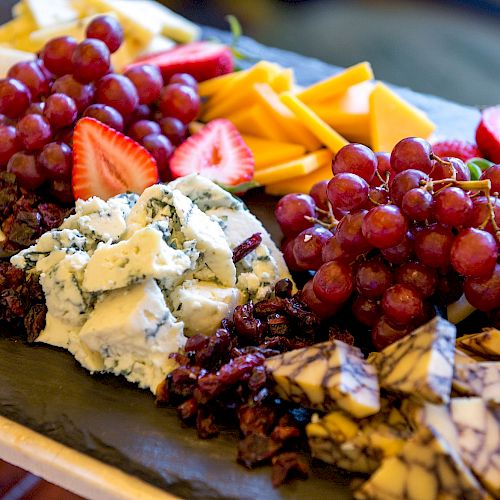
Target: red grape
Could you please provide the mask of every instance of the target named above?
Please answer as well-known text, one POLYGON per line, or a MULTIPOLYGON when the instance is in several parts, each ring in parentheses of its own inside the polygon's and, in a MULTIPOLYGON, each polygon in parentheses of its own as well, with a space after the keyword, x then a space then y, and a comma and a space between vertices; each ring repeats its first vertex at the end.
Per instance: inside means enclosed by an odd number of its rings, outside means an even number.
POLYGON ((299 267, 295 260, 293 252, 293 248, 295 243, 295 236, 289 236, 284 238, 281 245, 281 250, 283 254, 286 263, 290 271, 300 271, 299 267))
POLYGON ((406 234, 408 228, 406 219, 398 207, 391 205, 381 205, 370 210, 365 216, 362 223, 362 231, 364 236, 369 243, 377 248, 382 249, 392 247, 402 242, 406 234))
POLYGON ((339 305, 346 301, 351 294, 354 288, 354 280, 352 271, 349 265, 338 260, 323 264, 316 273, 313 279, 313 288, 314 292, 319 299, 326 302, 339 305))
POLYGON ((392 273, 389 267, 379 259, 371 259, 373 260, 363 262, 359 265, 356 274, 356 290, 363 296, 372 299, 376 299, 382 296, 386 289, 390 287, 393 281, 392 273))
POLYGON ((103 104, 93 104, 84 110, 83 116, 87 116, 95 119, 121 132, 123 131, 124 127, 124 123, 122 115, 114 108, 103 104))
POLYGON ((153 133, 143 137, 142 144, 146 150, 148 150, 156 161, 160 178, 163 182, 172 180, 169 168, 169 160, 174 151, 174 148, 166 136, 158 133, 153 133))
POLYGON ((436 218, 441 224, 453 226, 461 226, 468 220, 472 207, 472 201, 466 192, 457 187, 449 187, 437 193, 434 197, 434 210, 436 218))
POLYGON ((494 237, 489 233, 485 231, 473 228, 468 228, 460 231, 454 240, 451 250, 451 262, 453 266, 460 274, 470 277, 482 277, 491 275, 495 267, 498 256, 498 248, 494 237))
POLYGON ((186 137, 187 129, 186 125, 176 118, 172 117, 162 117, 158 122, 161 128, 162 133, 171 141, 173 145, 177 146, 183 142, 186 137))
POLYGON ((127 135, 139 143, 146 136, 150 134, 160 134, 161 132, 160 125, 156 122, 149 120, 140 120, 135 122, 129 127, 127 131, 127 135))
POLYGON ((403 139, 396 144, 392 150, 390 160, 392 169, 396 172, 401 172, 410 169, 416 169, 428 174, 432 169, 433 165, 431 156, 432 154, 432 149, 430 144, 426 141, 420 138, 413 137, 409 137, 403 139))
POLYGON ((26 189, 33 190, 39 187, 44 182, 45 178, 38 164, 35 155, 24 152, 16 152, 10 159, 7 166, 7 171, 15 175, 18 183, 20 186, 26 189))
POLYGON ((424 299, 433 295, 437 287, 438 277, 435 270, 418 262, 408 262, 402 264, 396 271, 395 278, 397 283, 410 286, 417 290, 424 299))
POLYGON ((318 298, 314 291, 313 286, 313 281, 309 280, 304 286, 300 294, 300 300, 314 313, 321 319, 325 319, 334 315, 338 311, 338 306, 323 301, 318 298))
POLYGON ((490 192, 493 194, 496 193, 500 194, 500 164, 498 165, 494 165, 485 170, 482 174, 480 179, 482 180, 489 179, 491 183, 491 188, 490 192))
POLYGON ((16 129, 14 126, 4 125, 0 125, 0 166, 5 166, 13 155, 21 149, 21 144, 17 137, 16 129))
POLYGON ((368 183, 362 178, 355 174, 347 173, 340 173, 331 179, 328 184, 327 190, 328 198, 333 207, 343 210, 352 211, 362 207, 367 202, 369 188, 368 183))
POLYGON ((86 38, 91 39, 98 39, 105 43, 110 53, 113 53, 117 51, 123 42, 124 38, 124 33, 121 24, 113 16, 102 15, 94 18, 88 25, 86 29, 86 38))
POLYGON ((322 249, 322 259, 323 263, 338 260, 348 263, 352 262, 356 259, 357 255, 351 254, 342 247, 338 239, 337 234, 326 242, 322 249))
POLYGON ((420 187, 422 181, 428 181, 429 179, 427 175, 421 171, 413 169, 408 169, 395 175, 394 178, 390 184, 390 192, 391 198, 396 205, 401 206, 403 197, 411 189, 420 187))
POLYGON ((43 115, 44 113, 45 106, 46 102, 32 102, 28 107, 25 112, 23 116, 30 114, 36 114, 43 115))
POLYGON ((315 202, 317 207, 323 210, 328 211, 328 199, 327 192, 328 180, 324 180, 318 182, 313 185, 311 189, 309 195, 313 198, 315 202))
POLYGON ((0 113, 12 119, 17 118, 23 114, 30 104, 31 100, 31 95, 26 85, 18 80, 10 78, 0 80, 0 113))
POLYGON ((386 290, 382 298, 382 310, 389 320, 398 325, 408 325, 415 319, 423 315, 423 304, 422 297, 418 291, 414 288, 403 284, 396 284, 386 290))
POLYGON ((381 308, 378 302, 376 301, 360 295, 353 302, 351 309, 356 319, 361 323, 369 327, 373 327, 376 324, 382 313, 381 308))
POLYGON ((42 51, 41 56, 45 67, 52 73, 57 76, 69 74, 73 71, 72 55, 78 43, 72 36, 63 36, 61 37, 55 38, 46 43, 42 51))
POLYGON ((275 216, 277 221, 281 228, 282 232, 286 235, 295 235, 299 233, 303 230, 314 225, 314 222, 305 218, 308 217, 315 218, 315 205, 314 201, 310 196, 303 194, 287 194, 278 201, 275 210, 275 216))
POLYGON ((73 203, 74 199, 72 188, 71 180, 55 180, 50 183, 50 191, 53 196, 58 200, 63 203, 69 203, 67 204, 73 203))
POLYGON ((193 88, 185 85, 175 83, 163 87, 160 94, 159 106, 161 111, 164 116, 171 116, 177 118, 184 123, 188 124, 196 118, 200 110, 201 102, 199 96, 193 88))
POLYGON ((443 161, 434 161, 433 168, 429 176, 434 180, 438 180, 454 178, 459 181, 466 181, 470 180, 470 171, 463 161, 457 158, 451 157, 442 158, 443 161))
POLYGON ((332 233, 325 228, 321 227, 312 227, 304 230, 296 236, 293 250, 295 261, 302 270, 317 270, 322 264, 322 249, 326 242, 332 237, 332 233))
POLYGON ((381 316, 373 328, 371 334, 372 341, 376 349, 380 351, 389 345, 395 342, 409 334, 411 330, 411 326, 394 326, 385 316, 381 316))
POLYGON ((403 240, 397 245, 392 247, 386 248, 381 250, 381 253, 387 261, 393 264, 400 264, 406 262, 413 254, 414 238, 412 232, 407 232, 403 240))
POLYGON ((41 149, 46 144, 52 140, 52 133, 50 125, 42 115, 32 114, 23 117, 18 123, 16 128, 18 137, 26 150, 31 151, 41 149))
POLYGON ((418 259, 425 265, 436 268, 446 268, 450 262, 450 253, 453 243, 454 237, 450 229, 438 224, 433 224, 423 228, 415 234, 415 249, 418 259))
POLYGON ((362 224, 365 216, 368 212, 363 210, 345 215, 337 227, 336 235, 335 236, 343 250, 344 249, 348 253, 355 256, 366 253, 372 249, 372 245, 369 244, 365 238, 362 231, 362 224))
POLYGON ((496 264, 494 271, 489 277, 481 277, 483 278, 473 277, 467 278, 464 283, 464 292, 467 299, 471 305, 482 311, 489 311, 500 307, 500 264, 496 264))
POLYGON ((43 114, 53 128, 54 129, 58 129, 67 126, 72 125, 77 118, 78 112, 75 102, 71 97, 61 93, 55 93, 48 97, 45 103, 45 106, 43 114))
POLYGON ((374 177, 377 166, 377 158, 371 149, 361 144, 351 143, 340 149, 336 155, 332 163, 332 170, 334 175, 342 173, 350 173, 355 174, 362 178, 367 182, 370 183, 374 177))
POLYGON ((158 67, 154 65, 145 64, 133 66, 125 72, 125 76, 131 80, 137 91, 140 104, 151 104, 159 98, 161 90, 163 86, 163 79, 160 71, 158 67))
POLYGON ((9 69, 7 75, 9 78, 13 78, 25 84, 29 90, 32 98, 35 99, 41 96, 47 95, 49 91, 49 81, 39 64, 35 61, 23 61, 17 63, 9 69))
POLYGON ((108 74, 99 80, 96 85, 96 91, 95 98, 96 102, 110 106, 116 109, 124 118, 131 114, 139 103, 139 98, 135 86, 129 79, 122 75, 114 74, 108 74))
POLYGON ((129 116, 129 120, 132 122, 144 119, 151 119, 152 117, 152 113, 151 108, 147 105, 143 104, 139 104, 135 109, 133 113, 129 116))
POLYGON ((431 217, 433 206, 433 197, 428 191, 422 188, 413 188, 403 195, 401 206, 402 212, 409 218, 418 221, 423 221, 431 217))
MULTIPOLYGON (((483 196, 474 198, 473 203, 472 211, 471 211, 467 225, 474 227, 478 227, 485 223, 490 216, 487 197, 483 196)), ((500 199, 498 198, 490 197, 489 199, 493 208, 495 221, 499 227, 500 225, 500 199)), ((494 230, 491 220, 486 225, 484 229, 492 234, 494 230)))
POLYGON ((110 53, 108 48, 105 43, 97 39, 86 39, 79 44, 74 50, 72 57, 73 67, 73 75, 76 80, 82 83, 88 83, 99 79, 108 73, 110 66, 110 53))
POLYGON ((72 150, 67 144, 61 143, 53 142, 44 146, 38 158, 40 166, 46 177, 53 180, 62 180, 71 178, 72 164, 72 150))
POLYGON ((198 83, 196 79, 191 75, 187 73, 176 73, 169 78, 168 84, 172 84, 177 83, 177 84, 186 85, 193 88, 197 93, 198 89, 198 83))
POLYGON ((76 81, 72 75, 67 74, 57 79, 53 84, 51 90, 51 94, 60 93, 65 94, 73 99, 80 113, 90 105, 94 97, 94 88, 92 84, 83 84, 76 81))
POLYGON ((389 185, 395 174, 391 166, 390 161, 390 154, 386 152, 376 152, 375 155, 377 159, 377 171, 379 175, 375 175, 370 184, 375 187, 380 186, 383 184, 380 178, 386 183, 386 179, 389 185))
POLYGON ((462 296, 463 290, 463 278, 451 269, 447 274, 441 275, 438 280, 436 292, 434 297, 437 303, 445 306, 455 302, 462 296))
POLYGON ((384 188, 379 186, 380 187, 370 187, 368 195, 368 199, 363 208, 366 208, 368 210, 376 206, 390 203, 390 199, 388 191, 384 188))

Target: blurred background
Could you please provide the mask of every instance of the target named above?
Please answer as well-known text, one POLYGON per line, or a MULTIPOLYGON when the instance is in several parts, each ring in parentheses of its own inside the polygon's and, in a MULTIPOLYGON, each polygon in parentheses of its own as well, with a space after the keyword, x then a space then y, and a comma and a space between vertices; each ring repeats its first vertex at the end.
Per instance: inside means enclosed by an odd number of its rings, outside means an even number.
POLYGON ((225 14, 235 14, 240 21, 245 34, 265 44, 290 50, 318 58, 339 66, 348 66, 363 60, 371 61, 377 78, 422 92, 438 95, 461 103, 478 106, 500 104, 500 0, 288 0, 161 0, 168 6, 198 23, 226 29, 225 14))

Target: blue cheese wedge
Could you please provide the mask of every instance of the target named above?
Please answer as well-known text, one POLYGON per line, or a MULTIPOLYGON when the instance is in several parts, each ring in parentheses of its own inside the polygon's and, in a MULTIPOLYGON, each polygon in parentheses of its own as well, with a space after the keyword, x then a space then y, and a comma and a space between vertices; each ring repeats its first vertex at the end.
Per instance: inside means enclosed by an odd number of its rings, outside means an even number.
POLYGON ((455 392, 461 395, 468 396, 477 396, 481 397, 485 400, 500 404, 500 362, 476 362, 472 363, 456 363, 453 377, 452 386, 455 392))
POLYGON ((392 344, 379 353, 375 353, 368 358, 378 372, 380 387, 390 392, 414 398, 418 400, 436 403, 445 403, 449 401, 453 374, 456 329, 454 325, 444 319, 437 317, 415 330, 407 336, 392 344))
POLYGON ((375 414, 380 410, 379 387, 375 369, 365 361, 359 348, 335 340, 288 352, 266 359, 265 368, 276 384, 275 390, 280 397, 303 405, 309 408, 325 411, 340 408, 351 415, 360 418, 375 414))

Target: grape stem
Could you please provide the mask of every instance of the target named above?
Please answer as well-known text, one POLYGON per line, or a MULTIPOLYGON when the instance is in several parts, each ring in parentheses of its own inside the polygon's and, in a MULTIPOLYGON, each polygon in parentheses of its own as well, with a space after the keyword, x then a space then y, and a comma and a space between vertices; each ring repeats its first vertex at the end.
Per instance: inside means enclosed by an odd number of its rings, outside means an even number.
POLYGON ((308 216, 304 216, 305 219, 309 221, 322 226, 330 230, 336 227, 340 223, 335 217, 333 213, 333 208, 330 201, 328 201, 328 211, 321 209, 317 207, 314 209, 319 213, 328 216, 329 222, 325 222, 317 218, 308 216))

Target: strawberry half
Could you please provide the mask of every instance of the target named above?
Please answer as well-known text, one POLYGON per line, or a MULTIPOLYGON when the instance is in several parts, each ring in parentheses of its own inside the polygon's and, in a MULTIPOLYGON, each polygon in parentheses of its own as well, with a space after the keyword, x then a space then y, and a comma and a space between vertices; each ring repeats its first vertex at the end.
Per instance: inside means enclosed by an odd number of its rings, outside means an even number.
POLYGON ((442 158, 447 157, 453 157, 458 158, 465 162, 473 158, 481 157, 482 153, 476 145, 470 142, 461 140, 445 140, 437 142, 432 145, 432 150, 434 154, 442 158))
POLYGON ((500 106, 495 106, 484 109, 481 119, 476 131, 476 142, 486 158, 495 163, 500 163, 500 106))
POLYGON ((186 73, 190 74, 199 82, 216 77, 233 71, 233 60, 231 51, 227 46, 212 42, 204 41, 200 41, 178 46, 173 49, 143 57, 136 60, 130 67, 139 64, 150 64, 157 65, 161 71, 165 83, 167 83, 171 76, 176 73, 186 73))
POLYGON ((149 152, 133 140, 112 128, 93 118, 86 117, 79 120, 75 127, 73 138, 73 161, 72 184, 75 199, 86 199, 92 196, 98 196, 105 200, 115 195, 129 191, 140 193, 147 187, 158 182, 158 169, 154 159, 149 152))
POLYGON ((253 177, 255 164, 252 152, 245 143, 235 126, 228 119, 216 119, 204 126, 201 131, 191 136, 177 148, 170 160, 170 170, 174 178, 180 177, 196 172, 220 184, 228 186, 235 186, 250 181, 253 177))

